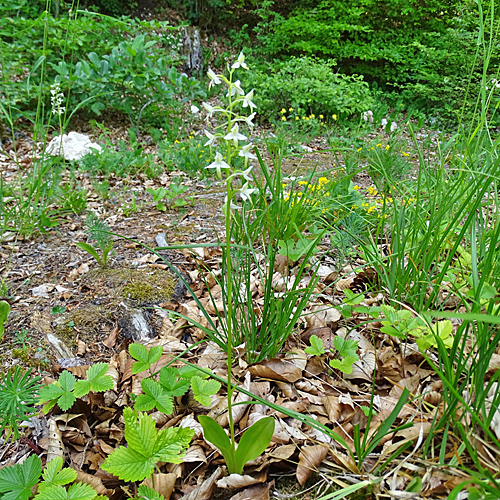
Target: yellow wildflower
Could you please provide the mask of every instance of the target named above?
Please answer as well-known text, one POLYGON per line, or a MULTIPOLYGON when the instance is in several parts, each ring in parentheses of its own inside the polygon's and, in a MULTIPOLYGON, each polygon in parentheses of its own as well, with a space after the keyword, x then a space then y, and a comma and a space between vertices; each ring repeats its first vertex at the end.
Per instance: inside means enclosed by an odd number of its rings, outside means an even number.
POLYGON ((384 148, 387 150, 391 149, 390 148, 390 145, 388 145, 384 148))
POLYGON ((282 119, 282 121, 286 121, 287 120, 285 116, 283 116, 282 119))
POLYGON ((293 107, 290 107, 289 110, 290 112, 293 111, 293 107))
POLYGON ((359 190, 362 188, 360 186, 356 185, 354 185, 354 190, 359 190))
POLYGON ((332 117, 334 121, 337 121, 337 115, 335 114, 333 114, 332 117))
POLYGON ((282 114, 286 113, 286 109, 284 108, 283 107, 280 113, 282 114))
POLYGON ((297 116, 296 115, 295 120, 299 120, 299 116, 297 116))
POLYGON ((320 114, 319 117, 321 119, 325 118, 324 117, 324 115, 320 114))

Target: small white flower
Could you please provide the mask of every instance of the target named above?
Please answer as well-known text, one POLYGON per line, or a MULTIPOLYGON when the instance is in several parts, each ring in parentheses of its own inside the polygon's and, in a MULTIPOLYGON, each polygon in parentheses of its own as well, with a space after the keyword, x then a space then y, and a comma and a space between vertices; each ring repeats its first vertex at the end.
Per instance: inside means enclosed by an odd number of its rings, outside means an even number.
POLYGON ((230 85, 230 92, 227 93, 226 96, 227 98, 229 95, 233 96, 237 93, 240 95, 245 95, 245 94, 241 87, 241 83, 240 80, 237 80, 230 85))
POLYGON ((393 122, 391 123, 390 132, 395 132, 393 131, 397 130, 398 126, 396 122, 393 122))
POLYGON ((235 176, 239 176, 243 178, 247 181, 251 181, 253 180, 250 174, 253 169, 253 166, 249 166, 246 170, 241 171, 234 174, 235 176))
POLYGON ((239 190, 239 193, 241 197, 244 201, 248 201, 250 199, 250 195, 258 189, 253 188, 249 188, 248 183, 247 181, 239 190))
POLYGON ((242 105, 245 109, 245 107, 250 107, 250 110, 252 110, 252 108, 256 108, 256 105, 252 102, 254 89, 252 89, 249 93, 244 96, 243 99, 242 105))
POLYGON ((208 169, 215 168, 217 172, 218 177, 222 178, 221 169, 229 169, 230 167, 223 159, 223 158, 220 152, 217 152, 215 158, 214 162, 204 168, 208 169))
POLYGON ((195 114, 199 112, 200 110, 197 106, 193 105, 191 105, 191 113, 195 114))
POLYGON ((387 123, 387 119, 383 118, 381 121, 381 126, 384 127, 386 126, 388 122, 387 123))
POLYGON ((214 135, 207 131, 205 131, 205 134, 208 139, 210 139, 203 145, 206 146, 215 146, 218 136, 214 135))
MULTIPOLYGON (((233 203, 232 199, 231 201, 230 206, 231 209, 236 210, 241 209, 241 207, 233 203)), ((225 201, 223 207, 222 206, 223 213, 226 213, 227 205, 227 199, 228 201, 227 194, 225 197, 225 201)))
POLYGON ((207 112, 208 113, 207 118, 210 118, 213 114, 213 113, 217 111, 219 109, 216 107, 214 107, 209 104, 205 102, 203 102, 202 105, 203 107, 207 112))
POLYGON ((244 120, 249 127, 252 128, 255 126, 253 122, 252 121, 254 118, 256 114, 254 111, 252 114, 245 118, 244 119, 244 120))
POLYGON ((235 147, 238 147, 238 141, 241 140, 246 140, 246 136, 243 135, 239 133, 239 127, 237 123, 232 127, 231 132, 224 136, 224 139, 229 141, 233 141, 235 147))
POLYGON ((235 63, 233 63, 232 68, 235 69, 241 67, 248 70, 249 69, 246 63, 245 62, 245 57, 242 51, 240 53, 235 63))
POLYGON ((207 74, 210 79, 209 87, 210 89, 212 85, 217 85, 221 83, 221 79, 209 68, 207 74))
POLYGON ((248 160, 251 159, 256 159, 257 157, 250 151, 253 146, 254 145, 250 143, 242 147, 239 152, 238 155, 248 160))

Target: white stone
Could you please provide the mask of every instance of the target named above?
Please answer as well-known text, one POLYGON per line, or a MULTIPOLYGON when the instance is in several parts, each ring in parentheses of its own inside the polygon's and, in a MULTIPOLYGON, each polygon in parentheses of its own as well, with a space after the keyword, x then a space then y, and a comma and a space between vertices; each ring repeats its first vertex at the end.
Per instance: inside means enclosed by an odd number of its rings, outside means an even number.
POLYGON ((92 142, 89 136, 75 132, 69 132, 69 134, 64 134, 61 136, 55 137, 49 144, 46 149, 46 153, 55 156, 63 156, 65 160, 79 160, 84 156, 92 152, 90 148, 96 149, 99 153, 102 149, 100 145, 92 142))

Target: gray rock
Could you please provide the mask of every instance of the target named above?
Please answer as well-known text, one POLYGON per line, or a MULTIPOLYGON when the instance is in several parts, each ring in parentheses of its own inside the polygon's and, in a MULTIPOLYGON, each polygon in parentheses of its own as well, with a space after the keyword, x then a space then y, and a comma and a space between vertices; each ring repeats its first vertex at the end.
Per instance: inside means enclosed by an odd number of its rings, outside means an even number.
POLYGON ((92 152, 90 148, 100 151, 102 150, 100 145, 92 142, 89 136, 75 132, 71 132, 68 134, 64 134, 61 136, 56 137, 50 142, 45 151, 48 154, 52 156, 62 156, 66 160, 79 160, 84 156, 92 152))
POLYGON ((151 326, 152 314, 147 311, 131 307, 123 302, 120 305, 120 316, 118 320, 118 325, 125 337, 130 338, 135 342, 145 342, 157 336, 156 333, 152 325, 151 326))

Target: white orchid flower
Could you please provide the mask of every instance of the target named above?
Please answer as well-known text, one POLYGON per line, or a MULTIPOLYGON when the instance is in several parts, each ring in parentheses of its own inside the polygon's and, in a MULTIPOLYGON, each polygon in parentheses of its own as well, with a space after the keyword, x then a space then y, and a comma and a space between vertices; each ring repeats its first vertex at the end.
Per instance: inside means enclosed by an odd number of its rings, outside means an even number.
POLYGON ((241 87, 241 83, 239 79, 231 84, 230 89, 226 95, 227 98, 229 95, 233 96, 237 93, 242 96, 245 95, 245 94, 241 87))
POLYGON ((233 141, 235 147, 238 147, 238 141, 241 140, 247 140, 246 136, 243 135, 239 133, 239 125, 236 123, 232 128, 230 132, 225 137, 224 135, 224 139, 229 141, 233 141))
POLYGON ((249 93, 244 96, 243 99, 242 105, 245 109, 245 107, 250 107, 250 112, 252 109, 258 107, 252 102, 254 89, 252 89, 249 93))
MULTIPOLYGON (((231 209, 236 210, 241 209, 241 207, 233 203, 233 200, 231 200, 230 207, 231 209)), ((226 210, 228 198, 226 194, 225 199, 225 201, 223 207, 223 212, 226 213, 226 210)))
POLYGON ((215 159, 211 164, 206 167, 205 168, 209 169, 214 168, 216 169, 218 177, 221 178, 222 176, 221 169, 229 169, 230 167, 223 159, 223 158, 220 152, 217 152, 215 158, 215 159))
POLYGON ((249 69, 246 63, 245 62, 245 57, 242 51, 240 53, 237 59, 233 64, 231 67, 234 69, 241 67, 248 70, 249 69))
POLYGON ((207 112, 208 113, 207 118, 210 118, 213 114, 213 113, 217 111, 219 109, 216 107, 214 107, 209 104, 205 102, 203 102, 202 105, 203 107, 207 112))
POLYGON ((205 131, 205 134, 208 139, 210 139, 203 145, 206 146, 211 146, 209 147, 215 146, 218 136, 210 133, 211 132, 205 131))
POLYGON ((196 106, 195 105, 191 105, 191 109, 190 107, 191 113, 195 114, 199 113, 200 109, 196 106))
POLYGON ((248 116, 244 118, 244 120, 249 127, 252 128, 256 125, 252 121, 256 115, 256 112, 253 112, 248 116))
POLYGON ((250 143, 242 147, 239 152, 238 155, 246 159, 247 160, 252 159, 256 159, 257 157, 250 151, 253 146, 254 145, 250 143))
POLYGON ((233 175, 235 177, 241 177, 245 179, 247 181, 251 181, 253 180, 251 176, 250 175, 253 169, 253 166, 249 166, 246 170, 240 171, 235 172, 233 175))
POLYGON ((216 85, 221 84, 221 80, 209 67, 207 74, 210 79, 209 87, 210 89, 212 85, 216 85))
POLYGON ((248 201, 250 199, 250 195, 258 189, 254 188, 249 188, 248 182, 247 182, 239 189, 239 193, 241 197, 244 201, 248 201))

